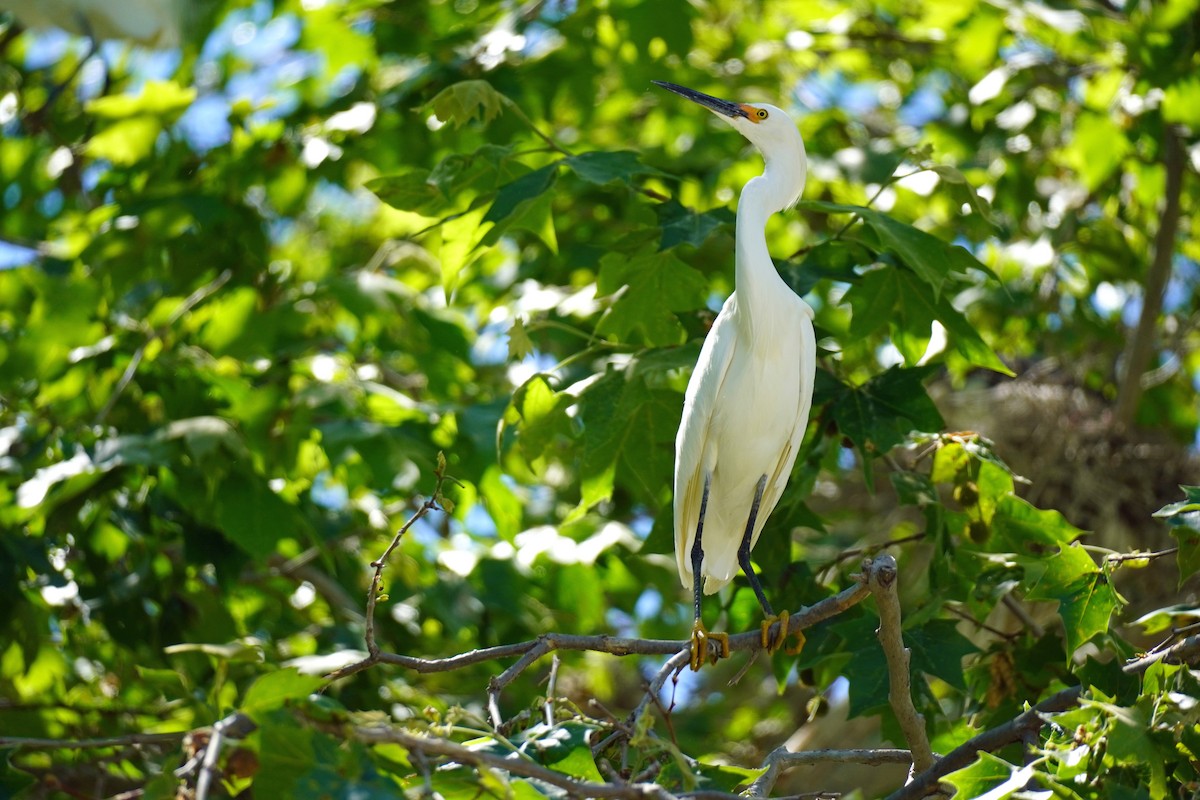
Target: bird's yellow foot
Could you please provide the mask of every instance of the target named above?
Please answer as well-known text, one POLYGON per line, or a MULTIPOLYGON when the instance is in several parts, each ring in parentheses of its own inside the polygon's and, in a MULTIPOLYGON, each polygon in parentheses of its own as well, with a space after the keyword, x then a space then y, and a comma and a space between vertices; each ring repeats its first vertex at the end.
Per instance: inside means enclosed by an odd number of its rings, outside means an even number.
MULTIPOLYGON (((761 623, 761 644, 770 656, 778 651, 788 637, 789 613, 785 610, 779 615, 768 617, 761 623), (778 638, 771 636, 771 629, 777 622, 779 626, 779 634, 778 638)), ((802 631, 798 630, 796 634, 797 643, 783 650, 788 655, 798 655, 804 646, 806 639, 802 631)))
POLYGON ((720 658, 726 658, 730 656, 729 638, 727 633, 710 633, 701 620, 696 619, 691 636, 690 655, 690 666, 693 671, 698 671, 707 657, 713 665, 720 658), (710 641, 719 643, 719 656, 711 652, 709 646, 710 641))

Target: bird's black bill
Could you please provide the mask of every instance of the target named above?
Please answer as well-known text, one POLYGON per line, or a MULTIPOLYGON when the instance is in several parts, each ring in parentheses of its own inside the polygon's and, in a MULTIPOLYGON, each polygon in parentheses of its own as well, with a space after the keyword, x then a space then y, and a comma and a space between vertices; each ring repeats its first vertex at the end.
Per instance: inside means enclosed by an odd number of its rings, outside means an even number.
POLYGON ((710 96, 692 89, 668 82, 653 80, 652 83, 699 104, 717 113, 730 118, 739 117, 748 118, 748 115, 742 105, 710 96))

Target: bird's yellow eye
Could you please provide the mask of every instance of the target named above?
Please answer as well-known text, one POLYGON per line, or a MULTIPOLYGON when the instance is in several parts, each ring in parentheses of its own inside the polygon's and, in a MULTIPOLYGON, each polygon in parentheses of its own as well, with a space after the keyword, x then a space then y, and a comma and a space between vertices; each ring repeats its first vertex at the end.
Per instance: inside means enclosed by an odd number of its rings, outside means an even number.
POLYGON ((766 109, 757 109, 755 112, 755 117, 759 120, 764 120, 768 117, 768 113, 766 109))

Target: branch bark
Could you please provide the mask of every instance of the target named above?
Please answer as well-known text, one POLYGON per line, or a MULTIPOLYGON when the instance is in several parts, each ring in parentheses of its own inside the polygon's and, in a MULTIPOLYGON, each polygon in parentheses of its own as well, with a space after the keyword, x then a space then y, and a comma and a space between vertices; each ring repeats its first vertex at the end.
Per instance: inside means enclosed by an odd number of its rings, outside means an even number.
POLYGON ((871 569, 869 587, 876 598, 879 610, 880 622, 877 634, 887 661, 889 677, 889 701, 911 750, 915 773, 923 772, 934 766, 934 758, 925 729, 924 717, 916 709, 912 700, 911 687, 910 650, 904 646, 901 630, 901 617, 897 586, 898 573, 894 557, 885 554, 876 559, 877 569, 871 569))
POLYGON ((1159 226, 1154 239, 1154 251, 1145 282, 1142 307, 1135 333, 1124 355, 1124 366, 1116 404, 1116 417, 1119 424, 1126 427, 1132 425, 1143 390, 1142 378, 1148 367, 1157 342, 1158 318, 1162 310, 1164 290, 1170 275, 1181 211, 1182 186, 1185 169, 1185 154, 1178 134, 1171 126, 1165 126, 1163 136, 1162 159, 1166 174, 1165 201, 1159 226))
POLYGON ((820 763, 851 763, 875 766, 887 764, 900 764, 909 765, 912 761, 911 751, 900 749, 871 749, 817 750, 797 752, 788 751, 782 746, 770 753, 764 762, 765 772, 751 784, 745 794, 753 798, 765 798, 769 796, 782 770, 789 767, 820 763))

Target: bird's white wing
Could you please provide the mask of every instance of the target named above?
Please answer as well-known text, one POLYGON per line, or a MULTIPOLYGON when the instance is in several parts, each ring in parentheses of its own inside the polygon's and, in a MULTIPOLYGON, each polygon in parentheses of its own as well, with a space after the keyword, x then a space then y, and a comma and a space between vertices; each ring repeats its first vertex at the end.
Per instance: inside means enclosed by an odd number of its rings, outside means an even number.
POLYGON ((805 303, 803 310, 804 314, 799 330, 799 396, 801 405, 796 416, 785 448, 781 450, 777 462, 767 472, 768 477, 751 546, 755 543, 766 521, 778 503, 788 482, 804 436, 809 420, 814 389, 816 352, 815 334, 811 319, 812 313, 805 303))
POLYGON ((736 306, 736 293, 728 298, 706 338, 694 371, 687 386, 682 420, 676 439, 676 455, 674 477, 674 524, 677 565, 684 588, 692 588, 690 556, 703 493, 705 473, 713 467, 717 456, 708 438, 715 402, 729 369, 735 348, 735 323, 733 316, 736 306))

